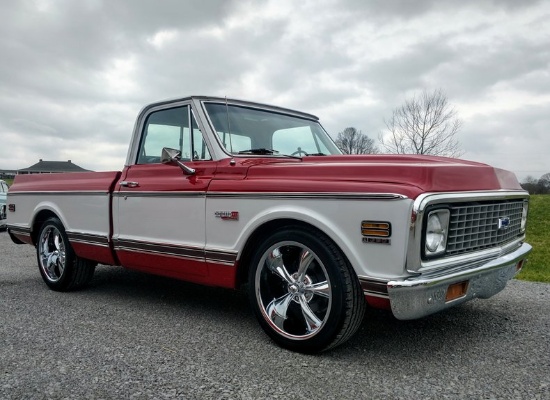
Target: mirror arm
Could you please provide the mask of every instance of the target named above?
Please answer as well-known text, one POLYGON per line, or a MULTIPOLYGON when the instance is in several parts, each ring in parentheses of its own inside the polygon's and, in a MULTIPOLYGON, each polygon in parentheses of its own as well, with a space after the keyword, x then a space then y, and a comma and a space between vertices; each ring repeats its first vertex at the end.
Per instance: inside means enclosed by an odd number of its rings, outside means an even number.
POLYGON ((185 174, 190 175, 194 175, 196 172, 196 170, 185 165, 184 163, 177 159, 172 160, 175 161, 179 166, 185 174))
POLYGON ((176 162, 185 174, 190 175, 194 175, 196 172, 196 170, 185 165, 180 159, 181 155, 181 151, 165 147, 162 149, 161 160, 162 163, 176 162))

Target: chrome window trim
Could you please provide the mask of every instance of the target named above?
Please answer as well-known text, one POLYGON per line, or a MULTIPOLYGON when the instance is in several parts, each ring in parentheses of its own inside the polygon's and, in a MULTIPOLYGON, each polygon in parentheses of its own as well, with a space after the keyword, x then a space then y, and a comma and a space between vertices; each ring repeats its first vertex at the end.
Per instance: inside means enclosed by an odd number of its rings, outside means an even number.
POLYGON ((526 191, 520 190, 496 190, 490 191, 449 192, 439 193, 424 193, 417 197, 413 204, 414 222, 411 218, 411 227, 409 235, 409 242, 407 252, 406 267, 406 271, 413 275, 430 271, 436 271, 440 269, 447 269, 465 263, 470 263, 480 259, 486 261, 515 250, 525 239, 525 234, 504 246, 450 257, 444 257, 432 260, 422 260, 421 255, 422 231, 424 216, 424 212, 428 206, 437 204, 458 203, 473 201, 498 201, 528 199, 529 195, 526 191))
POLYGON ((232 99, 212 98, 200 100, 201 110, 209 126, 211 132, 218 147, 226 157, 235 158, 263 158, 267 157, 272 158, 281 158, 288 159, 288 156, 284 155, 257 155, 245 154, 241 155, 228 152, 221 142, 209 115, 205 107, 205 103, 224 104, 240 107, 243 107, 255 110, 270 112, 311 121, 317 123, 321 129, 334 144, 334 140, 327 132, 319 121, 317 116, 289 109, 257 103, 236 100, 232 99))

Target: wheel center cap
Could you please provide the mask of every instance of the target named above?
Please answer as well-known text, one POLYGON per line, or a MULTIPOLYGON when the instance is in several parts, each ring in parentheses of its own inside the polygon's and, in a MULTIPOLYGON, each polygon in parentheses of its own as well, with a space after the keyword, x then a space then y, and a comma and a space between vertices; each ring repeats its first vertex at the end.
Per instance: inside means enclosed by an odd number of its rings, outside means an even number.
POLYGON ((298 285, 296 284, 290 284, 288 288, 289 292, 293 294, 297 294, 298 293, 300 289, 298 285))

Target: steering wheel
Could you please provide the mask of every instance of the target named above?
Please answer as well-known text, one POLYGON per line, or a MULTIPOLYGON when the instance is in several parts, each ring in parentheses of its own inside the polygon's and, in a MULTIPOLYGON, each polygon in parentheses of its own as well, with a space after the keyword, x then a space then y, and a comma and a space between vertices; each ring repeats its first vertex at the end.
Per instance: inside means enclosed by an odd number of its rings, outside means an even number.
POLYGON ((302 156, 300 155, 304 154, 302 155, 306 156, 309 154, 300 148, 302 147, 298 147, 297 151, 296 151, 290 154, 293 156, 298 155, 302 156))

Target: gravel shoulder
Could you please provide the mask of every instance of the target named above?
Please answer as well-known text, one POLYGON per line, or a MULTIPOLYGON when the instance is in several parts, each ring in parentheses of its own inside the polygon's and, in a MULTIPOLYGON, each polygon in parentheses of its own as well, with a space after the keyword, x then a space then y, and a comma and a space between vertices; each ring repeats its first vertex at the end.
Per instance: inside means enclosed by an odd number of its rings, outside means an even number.
POLYGON ((341 347, 317 356, 301 355, 284 350, 271 343, 255 320, 244 293, 195 285, 125 270, 118 267, 99 266, 91 286, 79 292, 59 293, 49 290, 40 278, 33 247, 14 245, 5 232, 0 232, 0 399, 99 398, 159 399, 170 398, 225 399, 286 398, 298 399, 325 398, 351 399, 362 398, 468 398, 501 399, 505 398, 550 399, 550 285, 513 280, 503 292, 487 300, 477 300, 447 311, 415 321, 398 321, 386 312, 369 310, 357 335, 341 347))

